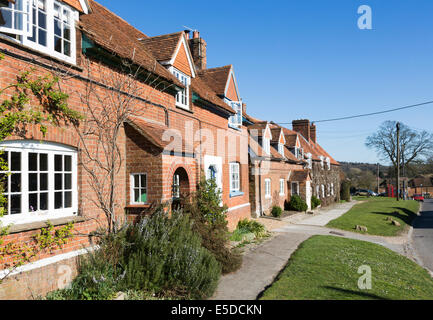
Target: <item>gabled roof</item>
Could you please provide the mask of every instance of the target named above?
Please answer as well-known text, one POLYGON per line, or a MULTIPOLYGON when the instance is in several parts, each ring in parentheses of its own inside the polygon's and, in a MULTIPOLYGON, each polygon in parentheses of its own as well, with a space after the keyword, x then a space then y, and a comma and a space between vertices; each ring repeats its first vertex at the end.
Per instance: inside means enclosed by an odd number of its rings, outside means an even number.
POLYGON ((299 182, 307 181, 310 179, 310 175, 308 171, 303 170, 299 170, 297 171, 293 171, 290 177, 290 181, 299 182))
POLYGON ((146 49, 150 50, 155 58, 160 62, 165 61, 171 61, 178 47, 179 42, 183 33, 184 32, 178 32, 176 33, 145 38, 140 40, 146 49))
POLYGON ((421 185, 424 187, 432 187, 433 185, 433 179, 430 177, 428 177, 420 176, 410 180, 408 184, 409 184, 410 187, 421 187, 421 185))
POLYGON ((198 74, 219 96, 223 97, 225 94, 227 85, 232 68, 232 65, 229 65, 221 67, 208 69, 198 71, 198 74))
POLYGON ((145 50, 138 39, 148 37, 144 34, 130 25, 122 19, 95 1, 89 0, 92 12, 81 16, 79 25, 82 31, 93 41, 100 46, 124 59, 127 59, 136 63, 148 71, 154 73, 167 81, 174 83, 182 88, 183 86, 173 75, 156 61, 152 54, 145 50))
POLYGON ((83 8, 83 7, 79 0, 63 0, 63 2, 64 2, 73 8, 74 8, 79 11, 79 12, 84 13, 87 8, 83 8))

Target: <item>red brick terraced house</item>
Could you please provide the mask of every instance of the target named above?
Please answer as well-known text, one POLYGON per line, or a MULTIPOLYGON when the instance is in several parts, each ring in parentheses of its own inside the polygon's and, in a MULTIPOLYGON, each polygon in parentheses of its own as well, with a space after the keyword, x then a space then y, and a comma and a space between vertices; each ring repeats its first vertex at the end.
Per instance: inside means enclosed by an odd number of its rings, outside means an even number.
MULTIPOLYGON (((116 212, 119 217, 133 217, 155 203, 168 202, 177 203, 182 196, 194 192, 201 174, 215 179, 222 192, 223 203, 227 205, 229 228, 234 229, 238 220, 249 217, 251 212, 248 185, 248 131, 242 122, 242 104, 232 66, 225 67, 226 79, 212 69, 206 69, 206 43, 198 33, 181 32, 155 37, 148 37, 93 0, 12 0, 0 2, 0 52, 6 57, 1 62, 0 85, 5 88, 21 71, 34 68, 34 76, 43 76, 50 73, 62 74, 59 85, 69 96, 69 107, 84 114, 89 111, 84 101, 94 107, 95 114, 102 113, 104 107, 96 97, 127 96, 132 102, 132 110, 124 120, 118 134, 118 152, 123 160, 116 172, 116 212), (120 79, 125 76, 120 67, 126 62, 147 76, 137 77, 131 84, 137 91, 127 93, 106 83, 109 78, 120 79), (90 85, 95 96, 83 100, 90 85)), ((44 137, 38 127, 30 125, 24 135, 10 137, 0 145, 6 156, 11 172, 6 185, 7 213, 1 220, 3 225, 12 224, 4 243, 27 243, 49 220, 57 229, 71 221, 75 223, 73 238, 60 249, 38 255, 31 264, 24 265, 0 285, 0 299, 25 299, 35 295, 41 295, 58 288, 65 275, 71 277, 75 274, 76 258, 93 245, 89 233, 96 230, 105 218, 98 206, 98 200, 91 183, 93 177, 84 167, 87 159, 77 130, 69 125, 50 126, 44 137)), ((94 158, 106 156, 93 140, 87 147, 94 158)), ((3 256, 0 267, 0 277, 5 275, 10 258, 3 256)), ((100 173, 93 173, 100 180, 104 178, 100 173)))

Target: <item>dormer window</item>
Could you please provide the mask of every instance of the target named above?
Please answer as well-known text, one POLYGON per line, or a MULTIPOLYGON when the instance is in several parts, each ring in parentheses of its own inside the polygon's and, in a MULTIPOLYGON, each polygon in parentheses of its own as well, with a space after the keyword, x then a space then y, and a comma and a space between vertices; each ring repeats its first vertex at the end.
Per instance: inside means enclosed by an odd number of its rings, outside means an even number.
POLYGON ((321 166, 322 169, 324 169, 324 157, 322 156, 320 156, 321 166))
POLYGON ((262 146, 264 150, 267 154, 270 154, 270 139, 268 139, 264 137, 263 138, 262 146))
POLYGON ((328 156, 326 159, 327 170, 331 170, 331 166, 330 159, 328 156))
POLYGON ((0 32, 1 32, 28 47, 73 64, 76 62, 76 47, 75 24, 79 16, 78 11, 63 3, 53 0, 0 0, 0 32))
POLYGON ((185 86, 185 88, 178 92, 176 96, 176 106, 189 110, 189 87, 191 82, 191 78, 185 74, 174 68, 172 68, 172 72, 175 77, 185 86))
POLYGON ((239 128, 242 126, 242 103, 240 102, 229 102, 229 106, 230 104, 231 106, 236 113, 236 114, 230 117, 229 122, 230 126, 234 127, 239 128))
POLYGON ((278 151, 283 157, 284 155, 284 145, 280 143, 278 145, 278 151))

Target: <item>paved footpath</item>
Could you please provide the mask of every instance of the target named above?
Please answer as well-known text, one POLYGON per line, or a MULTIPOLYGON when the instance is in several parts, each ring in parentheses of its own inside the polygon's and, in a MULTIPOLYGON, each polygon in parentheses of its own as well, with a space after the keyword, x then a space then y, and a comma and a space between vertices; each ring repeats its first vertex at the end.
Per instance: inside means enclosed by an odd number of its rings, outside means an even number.
POLYGON ((395 238, 390 238, 375 236, 368 236, 356 233, 328 228, 324 227, 328 222, 339 217, 348 211, 356 202, 338 204, 329 209, 324 209, 317 215, 295 222, 296 224, 288 222, 285 226, 272 231, 278 233, 275 237, 245 254, 242 267, 237 272, 223 276, 212 300, 255 300, 274 280, 280 271, 284 268, 293 252, 297 249, 300 244, 314 235, 331 235, 373 242, 384 246, 396 252, 412 258, 411 251, 407 244, 407 237, 395 238))

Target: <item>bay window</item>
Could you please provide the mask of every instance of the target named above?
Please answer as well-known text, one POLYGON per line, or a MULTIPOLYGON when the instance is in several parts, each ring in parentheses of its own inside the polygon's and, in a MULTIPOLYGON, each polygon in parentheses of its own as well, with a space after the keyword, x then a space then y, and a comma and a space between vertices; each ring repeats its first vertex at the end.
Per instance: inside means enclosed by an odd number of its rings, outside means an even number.
POLYGON ((26 46, 59 59, 75 64, 76 58, 75 21, 78 21, 79 16, 78 11, 64 3, 54 0, 0 0, 0 31, 8 36, 14 36, 14 39, 26 46))
POLYGON ((77 190, 77 152, 72 148, 46 142, 42 143, 30 141, 21 141, 17 142, 5 142, 0 147, 3 152, 2 156, 8 165, 8 171, 1 171, 0 175, 6 200, 4 222, 23 222, 36 221, 47 218, 55 218, 69 216, 76 214, 78 209, 77 190))

